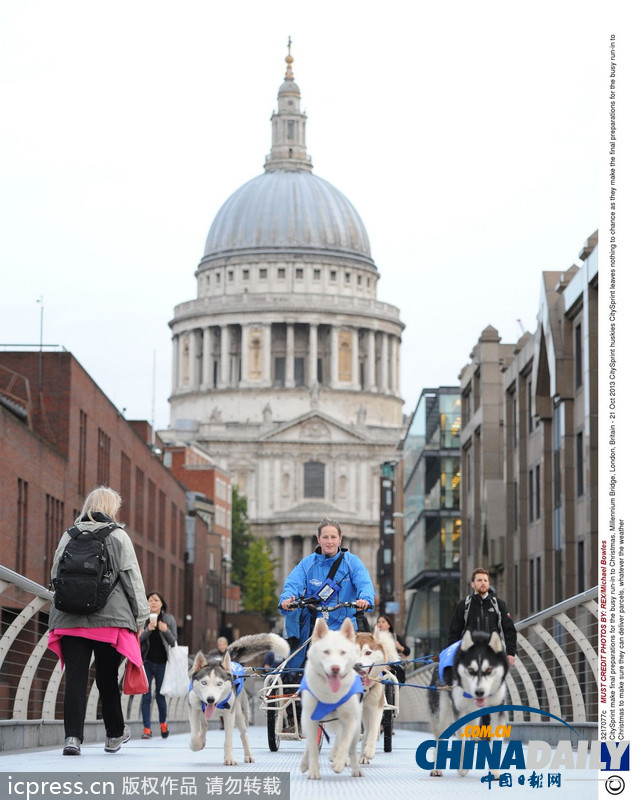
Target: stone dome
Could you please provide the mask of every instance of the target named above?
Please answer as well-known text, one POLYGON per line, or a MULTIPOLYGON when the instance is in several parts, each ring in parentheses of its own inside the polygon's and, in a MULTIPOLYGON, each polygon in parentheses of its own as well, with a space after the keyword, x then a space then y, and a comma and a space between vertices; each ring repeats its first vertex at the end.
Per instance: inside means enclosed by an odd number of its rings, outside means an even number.
POLYGON ((271 169, 244 184, 228 198, 213 221, 206 242, 203 260, 244 252, 303 251, 341 255, 366 260, 374 268, 366 229, 355 208, 345 196, 328 182, 303 169, 271 169))

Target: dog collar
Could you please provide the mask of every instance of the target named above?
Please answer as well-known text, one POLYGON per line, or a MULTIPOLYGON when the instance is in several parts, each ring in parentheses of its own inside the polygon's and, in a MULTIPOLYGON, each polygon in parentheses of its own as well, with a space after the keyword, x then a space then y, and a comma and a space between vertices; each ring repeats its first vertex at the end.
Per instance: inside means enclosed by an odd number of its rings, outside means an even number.
POLYGON ((311 690, 305 676, 304 675, 301 682, 299 691, 307 690, 316 700, 317 704, 311 716, 311 720, 320 721, 326 716, 330 714, 337 708, 344 703, 351 697, 356 694, 364 694, 364 689, 360 675, 355 675, 354 680, 348 693, 341 698, 334 702, 326 703, 318 699, 311 690))

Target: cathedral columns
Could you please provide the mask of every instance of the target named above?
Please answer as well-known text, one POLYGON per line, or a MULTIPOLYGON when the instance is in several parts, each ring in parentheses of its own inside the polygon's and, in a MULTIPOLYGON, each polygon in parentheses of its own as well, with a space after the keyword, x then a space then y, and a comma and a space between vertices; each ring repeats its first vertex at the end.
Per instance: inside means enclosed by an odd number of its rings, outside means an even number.
POLYGON ((339 359, 338 346, 339 341, 338 336, 338 329, 336 326, 332 326, 330 330, 330 340, 331 344, 330 351, 330 388, 338 388, 338 363, 339 359))
POLYGON ((199 331, 195 330, 190 330, 188 337, 189 358, 188 363, 188 385, 191 390, 195 390, 199 388, 198 351, 198 345, 199 331))
POLYGON ((379 390, 386 394, 389 390, 389 338, 387 334, 383 333, 382 335, 381 348, 381 364, 380 383, 379 390))
POLYGON ((375 337, 375 333, 373 329, 369 329, 367 332, 367 359, 366 382, 365 389, 368 391, 374 391, 376 386, 376 358, 375 337))
POLYGON ((270 387, 272 384, 272 374, 271 367, 272 363, 271 350, 271 333, 272 331, 270 323, 266 323, 263 328, 264 332, 263 341, 263 382, 270 387))
POLYGON ((352 351, 351 356, 352 388, 357 391, 360 387, 359 362, 359 329, 356 327, 352 329, 352 351))
POLYGON ((230 330, 228 325, 221 325, 221 343, 220 364, 219 368, 220 374, 220 388, 229 388, 230 380, 230 355, 229 351, 230 339, 230 330))
POLYGON ((307 385, 311 387, 317 383, 317 374, 318 370, 317 366, 318 356, 318 324, 309 324, 309 347, 308 370, 308 374, 307 385))
POLYGON ((202 373, 202 378, 201 389, 208 389, 213 387, 213 328, 208 326, 203 329, 202 373))
POLYGON ((173 360, 172 379, 172 393, 176 393, 180 385, 179 371, 180 363, 180 338, 177 334, 172 337, 173 360))
POLYGON ((390 385, 391 393, 395 395, 399 395, 399 340, 390 334, 390 372, 390 385))
POLYGON ((288 323, 286 330, 286 354, 285 377, 285 387, 290 388, 294 387, 294 327, 292 323, 288 323))

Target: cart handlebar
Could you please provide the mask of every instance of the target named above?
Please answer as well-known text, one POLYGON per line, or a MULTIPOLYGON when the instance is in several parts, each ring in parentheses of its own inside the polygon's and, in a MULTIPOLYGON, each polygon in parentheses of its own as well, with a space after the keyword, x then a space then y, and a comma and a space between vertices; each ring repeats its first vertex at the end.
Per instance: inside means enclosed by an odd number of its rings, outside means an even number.
MULTIPOLYGON (((294 599, 286 609, 282 605, 278 606, 285 611, 303 608, 308 608, 319 614, 327 614, 342 608, 358 608, 356 601, 348 601, 340 602, 330 606, 320 603, 317 598, 310 598, 303 597, 294 599)), ((375 607, 369 603, 362 611, 372 610, 375 607)))

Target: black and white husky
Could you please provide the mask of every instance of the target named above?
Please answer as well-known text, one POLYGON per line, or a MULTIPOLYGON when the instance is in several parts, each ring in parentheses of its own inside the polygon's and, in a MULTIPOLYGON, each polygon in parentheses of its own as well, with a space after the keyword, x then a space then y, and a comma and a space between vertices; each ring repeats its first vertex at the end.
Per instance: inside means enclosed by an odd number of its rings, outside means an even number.
MULTIPOLYGON (((428 713, 432 732, 436 740, 455 721, 482 708, 503 705, 506 697, 506 679, 508 671, 508 662, 501 638, 497 632, 489 633, 466 630, 455 656, 452 667, 444 671, 443 680, 439 679, 438 665, 434 668, 430 685, 435 688, 428 692, 428 713)), ((479 725, 491 725, 493 730, 507 722, 507 712, 499 712, 482 716, 479 725)), ((431 776, 441 776, 443 771, 436 769, 431 772, 431 776)), ((459 773, 463 776, 468 771, 460 768, 459 773)))
POLYGON ((196 655, 190 675, 189 714, 191 736, 190 747, 192 751, 200 751, 205 747, 208 721, 222 714, 225 734, 224 751, 224 765, 237 765, 233 757, 232 742, 234 724, 239 729, 244 751, 244 762, 255 762, 249 743, 247 732, 249 705, 246 693, 243 689, 245 668, 243 664, 272 651, 283 658, 289 655, 289 646, 283 638, 274 634, 256 634, 243 637, 229 645, 223 658, 218 657, 210 660, 201 652, 196 655))

